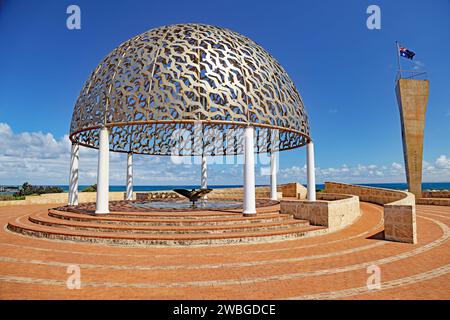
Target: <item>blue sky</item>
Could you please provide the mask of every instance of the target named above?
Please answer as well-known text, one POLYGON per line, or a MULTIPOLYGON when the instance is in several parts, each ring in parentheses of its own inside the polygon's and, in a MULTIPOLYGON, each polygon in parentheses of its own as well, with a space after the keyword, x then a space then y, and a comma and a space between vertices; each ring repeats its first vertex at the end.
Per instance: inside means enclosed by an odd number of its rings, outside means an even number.
MULTIPOLYGON (((312 135, 315 141, 318 181, 337 180, 348 182, 404 182, 400 124, 394 89, 396 66, 395 39, 416 52, 415 63, 402 59, 405 67, 427 70, 430 83, 430 94, 426 119, 424 154, 424 181, 450 181, 450 0, 418 1, 405 0, 391 1, 367 1, 357 0, 335 1, 143 1, 0 1, 0 184, 21 183, 25 179, 35 183, 66 183, 68 145, 65 136, 68 132, 73 107, 83 83, 101 59, 122 42, 135 35, 161 25, 190 22, 206 23, 225 27, 250 37, 273 55, 283 66, 293 80, 302 96, 308 110, 312 135), (81 30, 67 30, 66 25, 66 7, 76 3, 81 9, 81 30), (366 26, 366 7, 376 3, 381 9, 381 30, 369 30, 366 26)), ((282 152, 280 159, 280 180, 304 180, 305 149, 282 152)), ((213 183, 241 183, 240 169, 235 166, 212 166, 210 176, 213 183)), ((84 151, 86 155, 80 171, 80 183, 95 183, 95 153, 84 151)), ((146 184, 181 183, 176 178, 189 182, 198 181, 197 173, 185 168, 186 174, 174 174, 174 180, 142 179, 136 183, 146 184)), ((121 183, 124 173, 121 155, 113 157, 112 183, 121 183)), ((163 160, 140 158, 142 174, 165 165, 163 160)), ((259 176, 257 182, 264 183, 267 177, 259 176)))

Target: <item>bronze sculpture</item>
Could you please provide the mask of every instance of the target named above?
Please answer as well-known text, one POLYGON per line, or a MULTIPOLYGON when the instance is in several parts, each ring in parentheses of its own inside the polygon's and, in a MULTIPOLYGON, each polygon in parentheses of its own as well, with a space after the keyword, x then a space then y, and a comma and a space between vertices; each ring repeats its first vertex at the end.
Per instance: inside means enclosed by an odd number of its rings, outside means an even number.
POLYGON ((192 207, 193 207, 197 206, 195 204, 198 200, 206 195, 212 191, 214 189, 207 188, 209 189, 193 189, 190 191, 186 189, 173 189, 173 191, 189 199, 192 203, 192 207))

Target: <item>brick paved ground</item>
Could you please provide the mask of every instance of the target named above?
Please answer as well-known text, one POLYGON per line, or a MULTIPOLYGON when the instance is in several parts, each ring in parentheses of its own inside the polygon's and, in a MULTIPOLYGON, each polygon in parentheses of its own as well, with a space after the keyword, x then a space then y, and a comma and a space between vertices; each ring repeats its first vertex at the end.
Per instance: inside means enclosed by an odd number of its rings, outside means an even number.
POLYGON ((0 207, 0 299, 102 299, 106 298, 121 299, 406 299, 450 299, 450 252, 449 239, 450 207, 417 206, 418 244, 414 245, 379 240, 378 233, 382 231, 382 207, 362 202, 363 215, 353 225, 337 232, 306 238, 267 243, 206 246, 150 247, 134 248, 41 239, 24 236, 5 229, 6 223, 12 219, 31 214, 45 213, 52 205, 0 207), (81 289, 71 290, 67 288, 67 265, 79 265, 81 272, 81 289), (369 290, 366 285, 368 277, 367 266, 376 265, 381 269, 381 289, 369 290))

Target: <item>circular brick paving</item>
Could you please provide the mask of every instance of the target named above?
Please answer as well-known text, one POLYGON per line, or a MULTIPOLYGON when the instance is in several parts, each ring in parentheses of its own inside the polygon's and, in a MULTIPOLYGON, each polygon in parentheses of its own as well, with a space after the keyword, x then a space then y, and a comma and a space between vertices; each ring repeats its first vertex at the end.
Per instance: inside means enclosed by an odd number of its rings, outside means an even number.
MULTIPOLYGON (((45 218, 51 205, 0 207, 0 221, 2 228, 0 234, 0 299, 27 298, 50 299, 78 298, 159 299, 406 299, 450 299, 450 253, 449 240, 450 207, 417 206, 418 244, 414 245, 381 240, 382 222, 382 207, 362 202, 362 216, 351 226, 336 232, 310 237, 281 241, 246 244, 234 244, 207 246, 157 246, 135 247, 113 246, 100 243, 80 243, 31 237, 12 232, 6 228, 7 222, 24 219, 30 216, 45 218), (67 288, 68 266, 79 266, 81 274, 81 289, 71 289, 67 288), (367 288, 368 268, 373 265, 378 266, 381 273, 381 288, 371 290, 367 288)), ((115 225, 109 221, 106 225, 115 225)))

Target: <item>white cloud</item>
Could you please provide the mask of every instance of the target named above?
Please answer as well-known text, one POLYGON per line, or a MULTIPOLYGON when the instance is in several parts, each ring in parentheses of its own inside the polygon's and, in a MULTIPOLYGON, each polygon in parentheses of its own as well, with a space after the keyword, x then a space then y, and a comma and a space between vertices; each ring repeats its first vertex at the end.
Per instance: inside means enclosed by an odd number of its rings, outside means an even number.
MULTIPOLYGON (((67 184, 70 158, 70 142, 67 135, 56 139, 51 133, 35 132, 15 133, 8 124, 0 123, 0 184, 20 184, 27 181, 33 184, 67 184)), ((167 184, 180 185, 200 184, 200 164, 175 164, 166 156, 155 156, 135 155, 134 160, 134 176, 136 185, 163 185, 167 184)), ((336 181, 355 183, 386 182, 405 182, 404 166, 396 161, 389 165, 361 164, 354 166, 343 165, 325 168, 319 167, 320 159, 316 160, 317 182, 336 181)), ((208 181, 209 185, 220 184, 242 184, 242 164, 215 164, 208 166, 208 181)), ((79 185, 95 184, 97 175, 97 150, 80 147, 79 185)), ((423 165, 424 181, 436 182, 443 181, 450 181, 450 158, 445 155, 441 155, 433 162, 424 161, 423 165)), ((110 153, 110 185, 120 185, 124 184, 126 173, 126 155, 121 153, 110 153)), ((279 171, 279 183, 294 181, 306 182, 306 165, 285 168, 281 167, 279 171)), ((270 179, 267 175, 262 174, 262 170, 257 170, 256 183, 261 184, 267 184, 270 179)))
POLYGON ((400 164, 396 162, 393 162, 391 166, 393 170, 402 170, 403 168, 404 167, 400 164))
POLYGON ((413 61, 414 66, 413 69, 415 70, 419 70, 420 68, 420 70, 425 68, 425 64, 422 61, 416 60, 413 61))
MULTIPOLYGON (((33 184, 56 184, 67 185, 69 168, 71 143, 67 135, 56 139, 51 133, 31 132, 15 133, 7 123, 0 123, 0 185, 21 184, 26 181, 33 184)), ((170 157, 164 156, 135 155, 133 164, 134 168, 134 181, 136 185, 191 185, 200 183, 200 159, 195 159, 193 164, 177 164, 171 161, 170 157)), ((242 184, 242 164, 208 165, 208 181, 209 185, 228 184, 242 184)), ((80 147, 79 174, 79 185, 88 185, 96 182, 97 174, 97 150, 84 147, 80 147)), ((124 185, 126 176, 126 154, 110 152, 110 185, 124 185)), ((268 177, 259 175, 256 183, 265 183, 268 177)), ((192 160, 185 157, 184 160, 192 160)))
MULTIPOLYGON (((70 154, 70 142, 67 135, 56 139, 51 133, 33 132, 14 133, 8 124, 0 123, 0 184, 20 184, 26 181, 36 184, 67 184, 68 178, 70 154)), ((200 169, 198 165, 173 164, 168 157, 162 157, 135 155, 134 160, 135 184, 149 184, 153 185, 170 184, 197 184, 200 176, 200 169)), ((97 175, 97 150, 80 147, 79 180, 80 185, 86 185, 95 183, 97 175)), ((124 184, 126 173, 126 155, 121 153, 110 153, 110 185, 117 185, 124 184)))
POLYGON ((435 162, 435 164, 436 168, 443 169, 450 169, 450 158, 448 158, 444 155, 440 155, 435 162))
POLYGON ((9 125, 5 123, 0 123, 0 137, 2 138, 7 137, 12 135, 12 131, 9 125))
MULTIPOLYGON (((321 183, 325 181, 335 181, 353 183, 378 183, 401 182, 405 181, 405 174, 404 165, 394 162, 390 165, 376 165, 372 164, 368 165, 359 164, 349 168, 346 164, 340 167, 322 168, 320 167, 316 168, 316 177, 317 183, 321 183)), ((450 181, 450 159, 442 154, 435 162, 434 166, 425 160, 423 163, 423 180, 426 182, 446 182, 450 181)), ((295 167, 286 168, 281 170, 281 177, 289 180, 286 181, 297 181, 306 182, 306 167, 299 171, 299 167, 295 167)))

